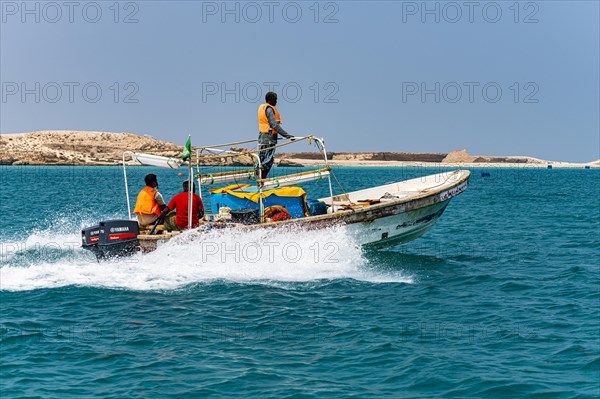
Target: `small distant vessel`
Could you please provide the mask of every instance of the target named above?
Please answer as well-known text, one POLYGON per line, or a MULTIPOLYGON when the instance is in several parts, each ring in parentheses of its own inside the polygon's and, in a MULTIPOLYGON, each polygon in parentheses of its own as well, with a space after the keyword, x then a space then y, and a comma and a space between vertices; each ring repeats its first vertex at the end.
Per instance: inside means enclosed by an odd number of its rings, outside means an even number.
MULTIPOLYGON (((456 170, 334 195, 332 185, 333 170, 328 163, 323 139, 312 136, 306 136, 277 146, 289 145, 304 140, 314 143, 323 157, 324 167, 307 171, 264 179, 259 178, 261 168, 257 150, 233 147, 225 151, 218 148, 254 142, 254 140, 196 148, 196 172, 193 176, 202 190, 202 186, 245 181, 252 181, 254 185, 245 184, 231 185, 222 190, 211 190, 212 196, 218 193, 229 193, 242 198, 236 203, 236 199, 220 209, 213 207, 200 222, 198 232, 216 228, 230 228, 248 230, 293 226, 309 230, 320 229, 335 225, 345 225, 349 234, 353 234, 358 243, 368 248, 381 249, 398 245, 418 238, 431 229, 446 209, 451 199, 467 189, 470 174, 469 170, 456 170), (282 220, 266 217, 274 207, 285 208, 285 202, 274 204, 272 198, 276 198, 279 189, 321 179, 328 181, 330 195, 315 202, 319 211, 309 210, 303 195, 299 214, 282 220), (253 160, 253 169, 229 170, 216 173, 205 173, 206 163, 222 160, 244 157, 253 160), (256 217, 241 216, 247 210, 256 217), (235 209, 230 203, 237 204, 245 209, 235 209), (241 211, 236 219, 234 211, 241 211)), ((192 164, 191 159, 185 163, 178 159, 139 153, 128 152, 123 155, 123 163, 129 220, 116 220, 106 221, 82 230, 82 247, 95 253, 99 259, 115 256, 128 255, 137 251, 151 252, 181 232, 167 232, 162 225, 152 230, 140 230, 136 221, 131 219, 131 209, 127 185, 126 156, 130 155, 136 164, 175 168, 187 165, 191 176, 192 164)))

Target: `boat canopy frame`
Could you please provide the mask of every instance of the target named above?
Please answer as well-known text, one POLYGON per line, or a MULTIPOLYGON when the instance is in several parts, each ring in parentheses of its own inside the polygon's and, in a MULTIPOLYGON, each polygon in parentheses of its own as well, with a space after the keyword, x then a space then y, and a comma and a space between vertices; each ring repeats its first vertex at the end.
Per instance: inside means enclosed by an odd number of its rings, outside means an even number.
MULTIPOLYGON (((327 178, 331 198, 333 199, 333 192, 331 179, 332 171, 328 162, 324 139, 312 136, 297 137, 284 143, 261 149, 252 150, 244 148, 236 149, 230 148, 235 145, 259 142, 255 139, 207 146, 196 147, 196 174, 192 173, 192 162, 191 158, 186 161, 173 157, 168 157, 138 152, 128 151, 123 152, 122 160, 128 215, 129 219, 132 219, 131 203, 128 186, 127 169, 127 155, 134 162, 142 166, 156 166, 165 168, 176 169, 182 166, 187 166, 190 173, 190 180, 196 178, 199 188, 200 197, 202 194, 202 187, 242 179, 255 180, 259 193, 259 206, 261 223, 264 222, 263 190, 267 190, 327 178), (261 179, 262 165, 260 159, 260 152, 278 148, 305 140, 310 144, 314 142, 322 156, 325 166, 317 169, 276 177, 261 179), (253 169, 222 172, 202 175, 201 161, 216 158, 226 158, 239 157, 244 155, 251 156, 254 163, 253 169), (229 149, 220 149, 223 147, 229 147, 229 149)), ((332 201, 331 206, 332 212, 336 211, 332 201)), ((191 225, 191 211, 190 215, 189 228, 191 225)))
MULTIPOLYGON (((320 138, 310 135, 309 136, 297 137, 281 144, 277 144, 266 148, 254 150, 242 149, 236 150, 231 148, 231 146, 242 144, 255 143, 259 143, 257 139, 207 146, 201 146, 196 148, 196 167, 197 173, 195 176, 199 185, 200 195, 202 195, 202 185, 209 185, 231 181, 237 181, 240 177, 244 177, 250 180, 255 180, 259 191, 259 203, 260 221, 264 223, 264 217, 263 190, 277 188, 309 181, 319 180, 325 177, 328 179, 328 184, 331 198, 333 198, 333 192, 331 178, 331 169, 328 163, 327 154, 324 142, 324 138, 320 138), (314 141, 323 158, 325 164, 325 168, 272 178, 266 179, 261 179, 262 173, 262 164, 260 160, 260 152, 278 148, 300 142, 306 140, 310 144, 314 141), (248 155, 252 156, 255 166, 253 175, 250 170, 242 171, 223 172, 216 174, 208 174, 202 175, 201 170, 201 160, 216 158, 238 157, 244 155, 248 155), (230 147, 228 150, 223 150, 219 147, 230 147)), ((334 208, 332 205, 332 213, 334 208)))

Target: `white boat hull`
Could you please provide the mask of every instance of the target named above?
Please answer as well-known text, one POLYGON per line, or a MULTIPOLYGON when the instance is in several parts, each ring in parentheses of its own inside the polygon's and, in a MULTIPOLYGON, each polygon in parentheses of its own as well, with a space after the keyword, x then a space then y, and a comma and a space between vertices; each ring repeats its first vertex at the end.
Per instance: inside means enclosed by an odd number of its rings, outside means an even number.
POLYGON ((416 210, 380 218, 370 222, 365 222, 349 225, 349 230, 356 238, 357 242, 366 247, 374 249, 379 249, 399 245, 413 240, 423 235, 433 227, 448 205, 449 199, 447 201, 422 208, 416 210))

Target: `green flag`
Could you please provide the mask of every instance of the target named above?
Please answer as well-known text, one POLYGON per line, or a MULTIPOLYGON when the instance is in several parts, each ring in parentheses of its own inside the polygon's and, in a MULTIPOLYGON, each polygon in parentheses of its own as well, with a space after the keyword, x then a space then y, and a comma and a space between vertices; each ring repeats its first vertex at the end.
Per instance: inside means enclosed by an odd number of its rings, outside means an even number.
POLYGON ((185 161, 190 158, 192 153, 191 144, 191 136, 188 136, 188 138, 183 151, 182 156, 182 160, 185 161))

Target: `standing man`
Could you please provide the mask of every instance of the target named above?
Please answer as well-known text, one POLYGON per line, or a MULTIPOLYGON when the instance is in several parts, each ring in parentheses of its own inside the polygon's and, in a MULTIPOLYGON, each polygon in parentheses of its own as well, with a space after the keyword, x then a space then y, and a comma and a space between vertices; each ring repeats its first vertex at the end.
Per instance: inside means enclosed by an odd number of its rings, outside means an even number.
POLYGON ((285 138, 294 140, 294 136, 288 134, 281 126, 281 120, 280 115, 275 107, 277 103, 277 94, 273 92, 268 92, 265 97, 266 103, 259 105, 258 112, 259 135, 258 142, 260 151, 259 156, 262 167, 261 179, 266 178, 273 164, 274 160, 275 148, 266 149, 277 145, 277 140, 278 134, 285 138))
POLYGON ((154 174, 149 174, 145 176, 145 181, 146 187, 139 192, 133 213, 137 214, 138 222, 141 227, 145 227, 153 224, 158 218, 162 210, 167 208, 162 195, 158 190, 157 176, 154 174))
MULTIPOLYGON (((166 208, 162 211, 162 216, 166 216, 164 224, 165 229, 169 231, 180 231, 188 228, 188 217, 189 189, 188 180, 183 182, 183 191, 173 197, 166 208)), ((192 228, 199 227, 199 221, 204 215, 204 210, 201 198, 195 192, 195 184, 193 184, 192 191, 192 228)))

